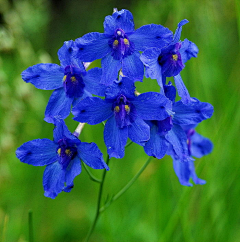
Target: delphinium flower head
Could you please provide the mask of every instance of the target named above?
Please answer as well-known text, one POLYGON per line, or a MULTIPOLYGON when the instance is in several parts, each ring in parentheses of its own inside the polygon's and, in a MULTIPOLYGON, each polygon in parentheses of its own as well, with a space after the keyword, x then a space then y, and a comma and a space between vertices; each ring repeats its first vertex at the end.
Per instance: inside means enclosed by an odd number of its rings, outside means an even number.
MULTIPOLYGON (((202 136, 195 131, 195 126, 197 125, 190 125, 188 126, 182 126, 187 136, 187 144, 189 156, 199 158, 212 152, 213 146, 212 142, 209 139, 202 136)), ((196 174, 195 169, 194 162, 195 161, 191 160, 188 162, 181 162, 176 154, 172 148, 171 146, 167 154, 170 154, 173 160, 173 164, 174 170, 181 184, 187 186, 192 186, 192 182, 191 184, 189 181, 191 177, 193 181, 196 184, 201 184, 201 185, 206 183, 206 181, 199 178, 196 174)))
POLYGON ((22 77, 25 82, 31 83, 37 88, 45 90, 54 90, 49 100, 45 113, 45 121, 52 123, 54 122, 54 118, 60 118, 65 119, 70 113, 72 104, 73 106, 81 99, 92 94, 100 95, 104 95, 105 86, 100 84, 100 81, 102 72, 100 68, 94 68, 86 72, 85 68, 81 60, 73 57, 74 53, 76 49, 74 41, 66 41, 62 47, 58 50, 58 55, 61 65, 46 63, 37 64, 28 68, 22 72, 22 77))
POLYGON ((143 51, 147 48, 155 47, 162 48, 172 40, 172 32, 161 25, 152 24, 143 26, 136 30, 134 30, 134 26, 133 17, 130 11, 123 9, 123 10, 114 12, 113 14, 106 17, 104 23, 104 33, 92 32, 94 33, 89 33, 78 39, 76 39, 76 45, 78 48, 77 56, 84 61, 89 62, 102 58, 101 64, 103 71, 101 82, 107 85, 111 84, 118 76, 118 72, 121 68, 123 75, 137 81, 142 81, 144 73, 144 68, 143 64, 139 58, 140 56, 139 51, 143 51))
POLYGON ((181 78, 180 73, 185 66, 184 64, 192 57, 197 57, 198 49, 196 45, 192 42, 186 39, 181 43, 180 38, 183 24, 189 23, 186 19, 180 22, 171 42, 167 45, 162 48, 155 48, 157 47, 147 49, 143 52, 140 58, 144 64, 146 69, 145 76, 153 79, 157 79, 158 83, 161 88, 161 92, 165 91, 163 87, 166 83, 166 77, 174 77, 175 83, 179 96, 181 97, 184 104, 191 104, 192 100, 181 78))
POLYGON ((189 154, 187 143, 187 135, 181 125, 194 125, 199 123, 202 121, 211 117, 213 113, 213 108, 211 104, 198 101, 200 100, 194 99, 193 105, 184 105, 182 101, 175 102, 176 88, 170 83, 164 86, 166 96, 173 102, 172 111, 175 113, 163 120, 156 120, 148 122, 151 127, 151 134, 149 140, 144 147, 145 152, 150 156, 153 156, 160 159, 165 155, 168 149, 169 145, 171 145, 173 150, 178 157, 179 161, 186 162, 192 159, 189 154))
POLYGON ((101 152, 95 143, 86 143, 81 141, 69 131, 63 120, 55 120, 54 137, 53 141, 46 139, 37 139, 25 143, 17 149, 16 154, 17 158, 22 162, 35 166, 46 166, 43 177, 43 185, 46 197, 55 198, 61 191, 70 192, 73 187, 73 181, 75 177, 81 173, 81 160, 87 165, 94 169, 109 169, 105 163, 101 152))
POLYGON ((154 92, 149 92, 141 94, 138 96, 135 95, 135 89, 134 82, 130 79, 126 77, 122 77, 119 81, 115 81, 112 85, 107 88, 105 98, 103 99, 96 97, 88 97, 81 101, 73 108, 72 113, 75 115, 74 120, 81 122, 86 122, 92 125, 97 124, 107 119, 104 130, 104 140, 110 157, 122 158, 124 155, 124 150, 128 137, 134 142, 143 146, 150 137, 150 130, 148 125, 143 120, 164 120, 172 114, 171 107, 172 109, 171 101, 162 94, 154 92))

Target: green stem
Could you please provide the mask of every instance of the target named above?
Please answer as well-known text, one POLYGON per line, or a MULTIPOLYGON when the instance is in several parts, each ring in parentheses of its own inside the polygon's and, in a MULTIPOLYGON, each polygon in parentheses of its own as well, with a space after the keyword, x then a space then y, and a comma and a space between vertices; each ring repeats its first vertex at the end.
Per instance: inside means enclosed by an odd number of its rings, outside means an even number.
POLYGON ((29 228, 29 242, 33 242, 34 241, 33 236, 33 222, 32 215, 32 211, 30 210, 28 214, 28 218, 29 228))
POLYGON ((150 162, 152 157, 149 157, 149 158, 138 172, 122 189, 115 195, 114 195, 110 201, 100 208, 99 213, 100 211, 100 213, 104 211, 116 200, 128 190, 137 179, 142 173, 148 165, 150 162))
POLYGON ((87 166, 83 161, 82 163, 83 165, 91 180, 95 181, 93 182, 101 183, 101 180, 95 177, 90 171, 87 166))
MULTIPOLYGON (((97 207, 94 221, 90 229, 86 238, 85 242, 88 242, 91 235, 94 230, 100 214, 100 210, 102 195, 103 187, 106 175, 107 170, 105 169, 104 169, 101 182, 100 183, 99 193, 98 196, 97 207)), ((106 164, 108 165, 110 160, 109 155, 107 157, 106 164)))
POLYGON ((134 142, 130 140, 126 145, 125 148, 126 148, 132 144, 134 142))

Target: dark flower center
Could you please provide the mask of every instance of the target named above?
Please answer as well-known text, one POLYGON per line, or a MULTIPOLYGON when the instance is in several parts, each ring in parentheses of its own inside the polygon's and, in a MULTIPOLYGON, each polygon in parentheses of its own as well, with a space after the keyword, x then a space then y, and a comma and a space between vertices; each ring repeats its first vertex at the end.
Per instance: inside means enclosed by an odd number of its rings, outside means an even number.
POLYGON ((171 130, 173 125, 172 118, 171 116, 167 117, 166 119, 159 121, 152 121, 152 123, 158 127, 158 134, 162 136, 166 135, 168 131, 170 131, 171 130))
POLYGON ((120 95, 119 95, 115 102, 113 104, 113 109, 117 125, 121 128, 122 128, 131 124, 135 119, 137 114, 136 115, 136 110, 132 103, 128 101, 126 97, 122 94, 120 95))
POLYGON ((67 138, 64 138, 58 141, 58 145, 57 152, 60 157, 59 162, 59 163, 62 167, 62 169, 66 169, 68 166, 71 160, 73 160, 76 156, 77 155, 77 151, 76 144, 71 140, 67 138))
POLYGON ((189 129, 187 132, 187 143, 189 155, 191 156, 191 148, 192 142, 191 138, 195 132, 195 130, 193 129, 189 129))
POLYGON ((184 68, 184 64, 182 62, 181 55, 179 51, 179 50, 181 47, 181 43, 176 43, 176 44, 168 46, 169 47, 164 48, 158 58, 158 62, 162 69, 162 72, 164 76, 169 77, 178 75, 183 68, 184 68))
POLYGON ((82 96, 83 94, 85 85, 82 78, 82 74, 79 68, 72 66, 66 66, 65 69, 63 81, 63 85, 67 96, 70 98, 77 98, 82 96))
POLYGON ((115 59, 119 60, 127 56, 132 54, 134 51, 134 46, 132 42, 130 42, 130 41, 125 33, 122 29, 117 29, 115 32, 115 33, 112 38, 112 39, 109 40, 109 45, 112 49, 112 55, 114 58, 115 59))

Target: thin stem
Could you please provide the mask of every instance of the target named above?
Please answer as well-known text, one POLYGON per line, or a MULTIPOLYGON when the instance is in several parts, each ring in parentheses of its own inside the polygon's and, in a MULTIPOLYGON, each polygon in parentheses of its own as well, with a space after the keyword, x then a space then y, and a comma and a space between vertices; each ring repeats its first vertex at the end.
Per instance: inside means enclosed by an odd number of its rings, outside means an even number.
POLYGON ((83 165, 91 180, 95 181, 93 182, 101 183, 101 180, 95 177, 90 171, 87 166, 83 161, 82 163, 83 165))
POLYGON ((130 140, 126 145, 125 148, 126 148, 132 144, 134 142, 130 140))
POLYGON ((142 173, 148 165, 150 162, 152 157, 149 157, 148 159, 142 167, 138 172, 124 187, 115 195, 114 195, 110 201, 100 208, 100 213, 102 213, 104 211, 116 200, 128 190, 137 179, 142 173))
POLYGON ((33 236, 33 223, 32 212, 30 209, 28 215, 29 230, 29 242, 33 242, 34 241, 33 236))
MULTIPOLYGON (((97 206, 95 217, 94 221, 90 229, 86 238, 85 242, 88 242, 91 235, 94 230, 100 214, 100 210, 102 195, 103 187, 106 175, 107 170, 105 169, 104 169, 101 182, 100 185, 98 197, 97 206)), ((107 157, 106 164, 108 165, 110 160, 109 155, 107 157)))
POLYGON ((80 134, 85 124, 86 123, 79 123, 73 134, 74 136, 79 137, 80 134))

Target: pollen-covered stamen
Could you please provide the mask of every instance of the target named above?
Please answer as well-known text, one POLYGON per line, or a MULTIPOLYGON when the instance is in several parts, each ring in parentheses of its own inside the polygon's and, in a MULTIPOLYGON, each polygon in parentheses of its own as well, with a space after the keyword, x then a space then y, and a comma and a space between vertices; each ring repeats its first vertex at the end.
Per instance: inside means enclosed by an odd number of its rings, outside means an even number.
POLYGON ((129 105, 125 105, 124 107, 126 112, 127 112, 128 115, 130 111, 130 106, 129 105))
POLYGON ((177 54, 173 54, 175 55, 172 55, 172 59, 175 61, 179 60, 178 59, 178 55, 177 54))
POLYGON ((124 39, 124 44, 127 46, 131 45, 130 44, 128 39, 124 38, 123 41, 124 39))
POLYGON ((65 82, 67 78, 67 75, 64 75, 63 80, 63 82, 65 82))
POLYGON ((71 76, 71 78, 70 78, 72 82, 76 82, 77 81, 75 76, 71 76))
POLYGON ((114 40, 113 44, 113 48, 117 48, 117 47, 119 43, 119 41, 118 40, 114 40))
POLYGON ((119 113, 118 112, 120 111, 120 107, 119 106, 115 106, 114 111, 115 112, 119 113))
POLYGON ((121 36, 122 34, 123 33, 119 30, 116 32, 118 36, 121 36))

